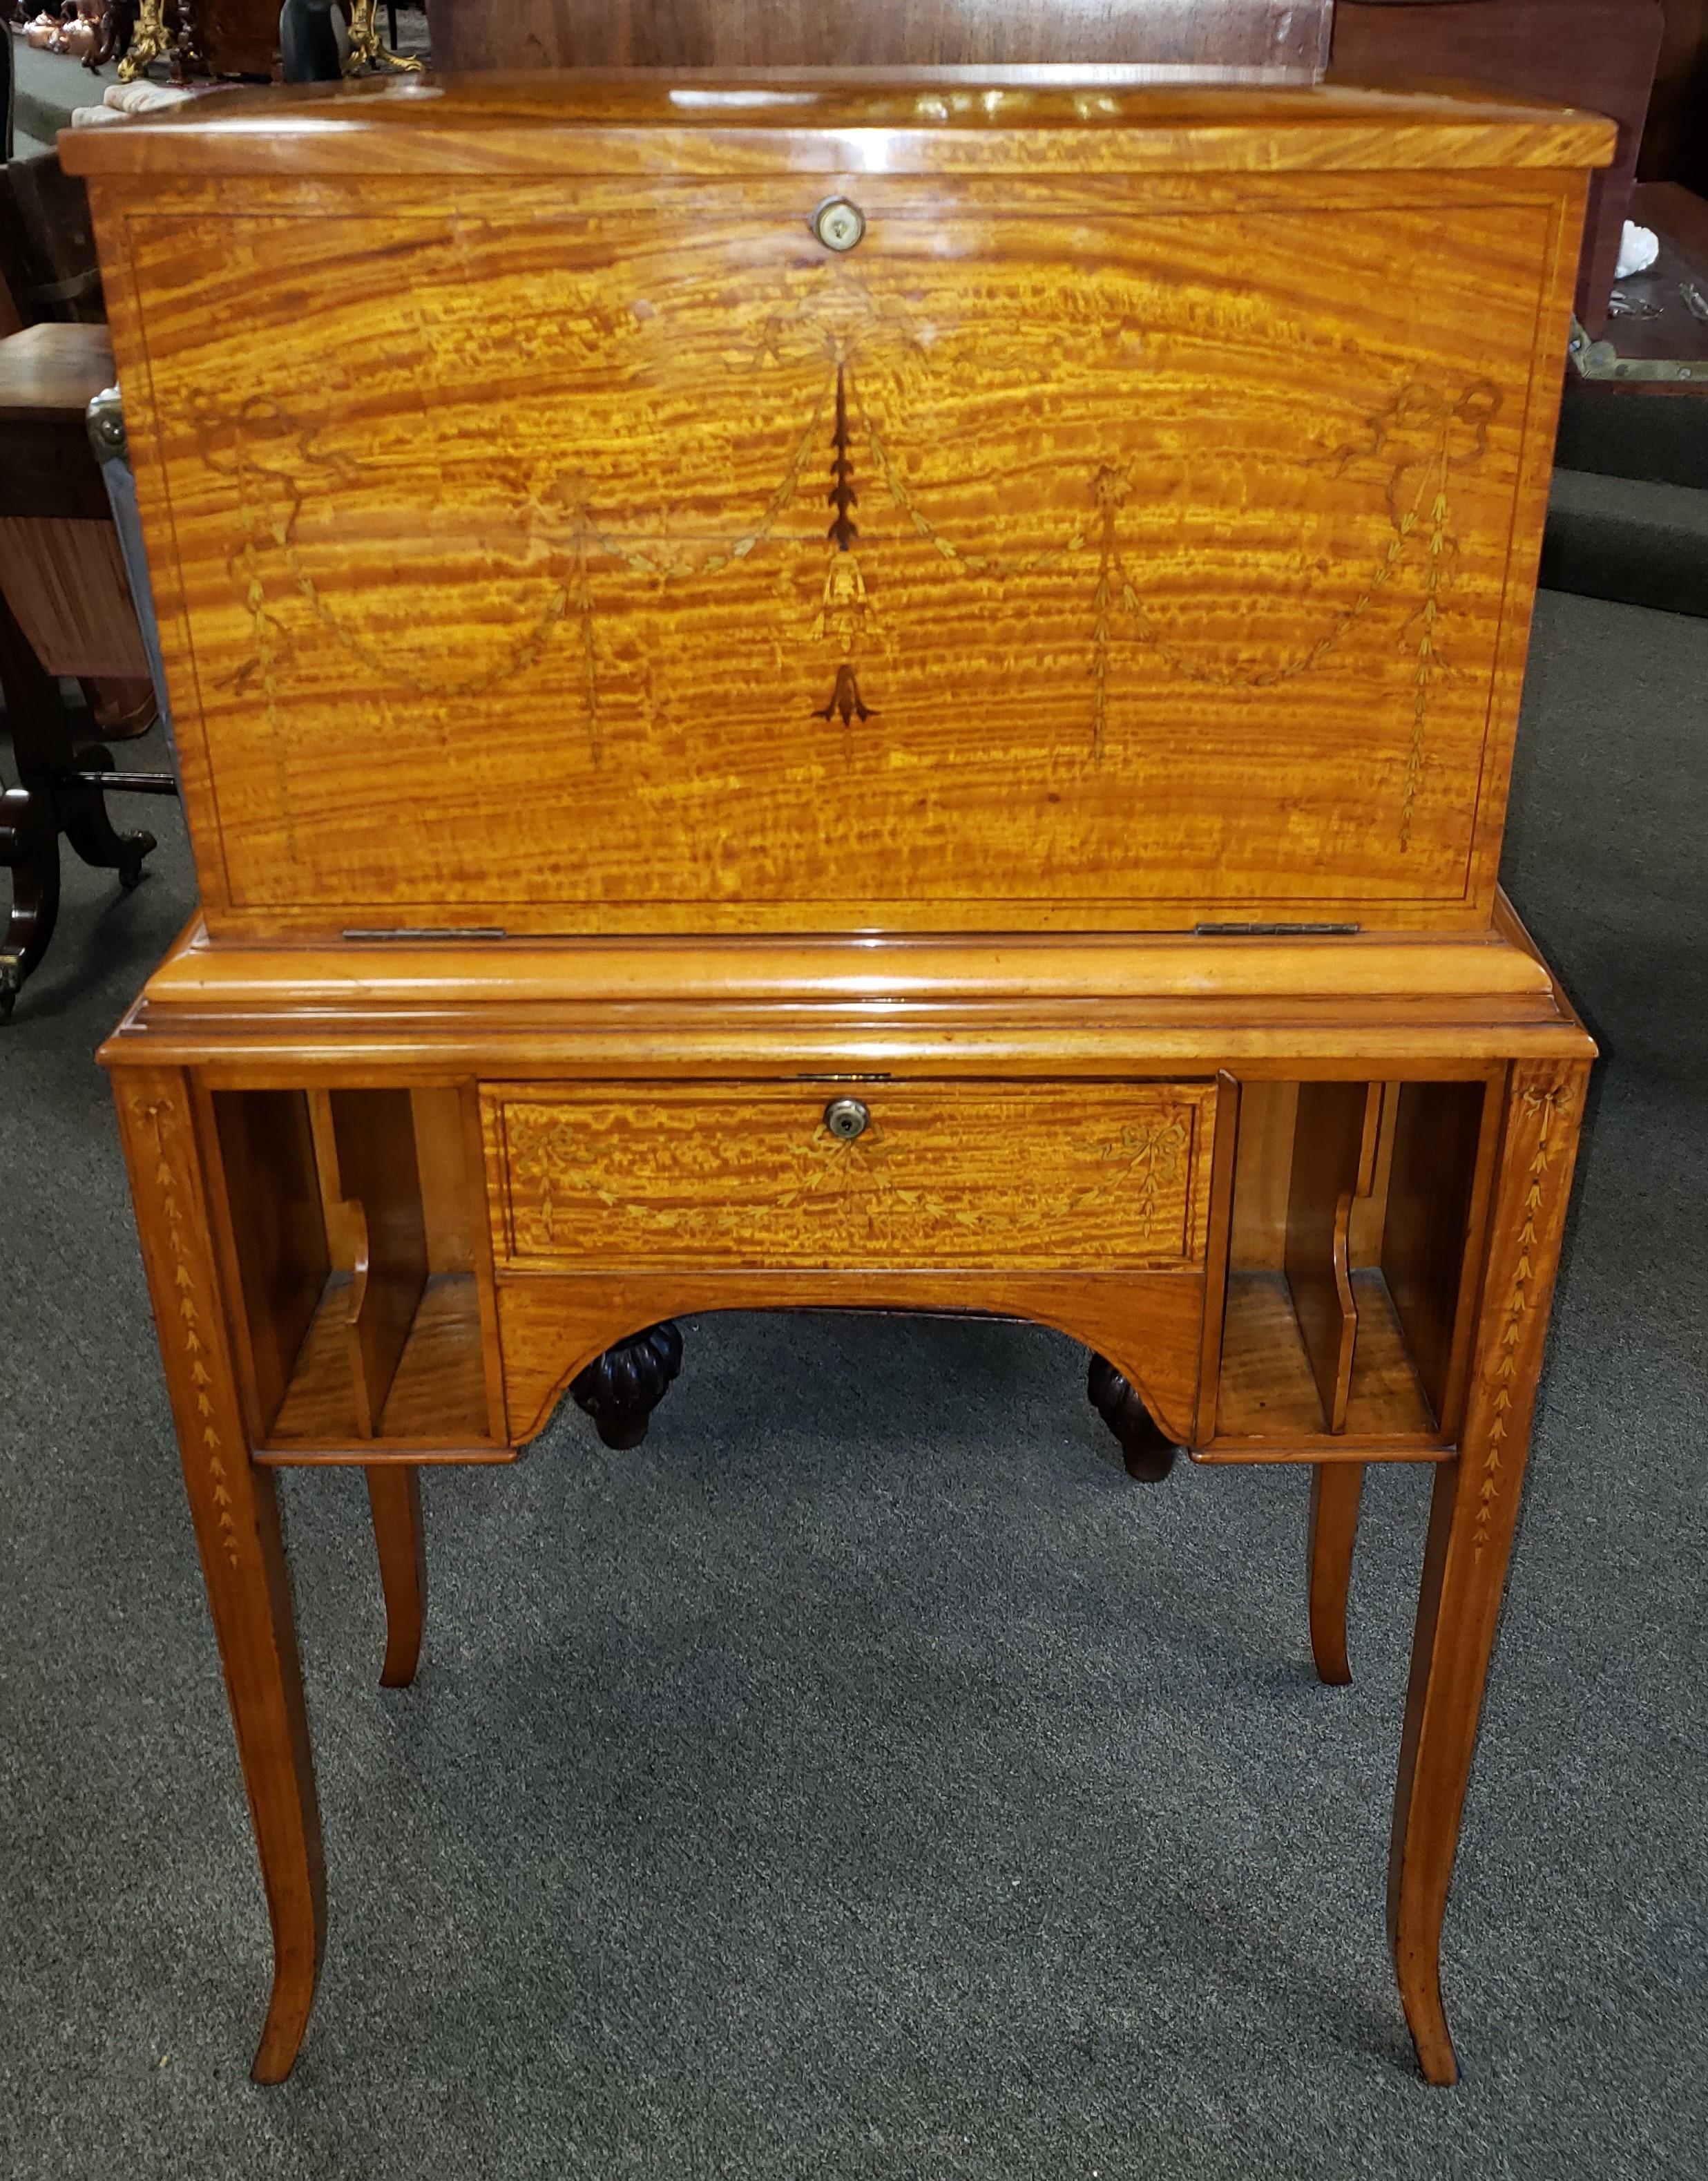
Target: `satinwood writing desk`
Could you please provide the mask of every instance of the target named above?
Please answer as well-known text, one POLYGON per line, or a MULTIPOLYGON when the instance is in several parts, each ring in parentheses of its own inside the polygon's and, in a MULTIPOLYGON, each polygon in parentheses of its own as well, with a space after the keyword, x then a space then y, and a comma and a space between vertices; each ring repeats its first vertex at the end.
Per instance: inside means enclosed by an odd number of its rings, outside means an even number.
POLYGON ((828 1304, 1009 1312, 1061 1328, 1092 1348, 1091 1390, 1142 1474, 1171 1458, 1303 1464, 1312 1477, 1311 1632, 1324 1678, 1345 1680, 1344 1601, 1363 1467, 1384 1459, 1436 1465, 1393 1830, 1390 1913, 1401 1993, 1425 2073, 1453 2079, 1437 1944, 1513 1521, 1592 1046, 1496 885, 1585 179, 1613 138, 1598 118, 1446 92, 1079 89, 943 75, 900 80, 490 78, 244 95, 63 143, 91 183, 204 908, 107 1046, 166 1368, 273 1916, 277 1974, 256 2073, 284 2075, 306 2024, 325 1927, 322 1848, 273 1471, 281 1463, 360 1463, 368 1476, 390 1624, 385 1678, 413 1673, 424 1599, 419 1466, 511 1460, 572 1384, 612 1443, 633 1443, 680 1352, 672 1312, 828 1304))

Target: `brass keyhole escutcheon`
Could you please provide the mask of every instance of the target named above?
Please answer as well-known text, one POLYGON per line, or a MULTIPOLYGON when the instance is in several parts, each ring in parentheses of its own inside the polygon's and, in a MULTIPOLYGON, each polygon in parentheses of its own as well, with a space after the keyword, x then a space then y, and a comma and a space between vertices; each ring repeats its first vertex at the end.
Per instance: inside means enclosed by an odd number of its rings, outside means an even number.
POLYGON ((849 251, 859 243, 865 231, 865 216, 859 207, 846 197, 836 196, 827 199, 816 209, 810 224, 813 234, 825 248, 839 253, 849 251))
POLYGON ((864 1132, 870 1121, 869 1109, 862 1101, 849 1096, 839 1096, 827 1104, 824 1117, 825 1126, 833 1135, 842 1140, 852 1140, 864 1132))

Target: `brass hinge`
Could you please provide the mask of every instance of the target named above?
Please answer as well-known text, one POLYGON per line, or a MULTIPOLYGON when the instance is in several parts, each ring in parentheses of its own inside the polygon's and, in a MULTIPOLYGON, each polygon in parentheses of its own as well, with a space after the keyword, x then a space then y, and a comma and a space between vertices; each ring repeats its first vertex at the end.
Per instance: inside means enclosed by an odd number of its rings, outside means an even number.
POLYGON ((1233 922, 1226 923, 1200 923, 1193 927, 1193 936, 1347 936, 1358 934, 1362 927, 1358 923, 1307 922, 1233 922))
POLYGON ((360 928, 345 928, 340 935, 343 941, 356 942, 390 941, 394 942, 452 941, 504 940, 508 935, 504 927, 417 927, 360 928))

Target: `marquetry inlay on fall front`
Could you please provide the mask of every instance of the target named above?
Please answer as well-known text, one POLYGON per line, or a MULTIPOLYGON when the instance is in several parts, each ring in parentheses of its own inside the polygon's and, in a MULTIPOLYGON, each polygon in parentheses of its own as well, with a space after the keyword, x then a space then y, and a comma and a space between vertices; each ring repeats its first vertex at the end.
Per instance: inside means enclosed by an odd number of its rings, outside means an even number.
POLYGON ((1011 175, 880 172, 836 179, 866 219, 856 247, 825 248, 775 122, 750 140, 751 173, 674 181, 447 175, 432 193, 364 171, 321 185, 233 171, 218 185, 163 178, 119 230, 149 370, 138 406, 183 612, 166 616, 216 931, 420 923, 428 856, 435 911, 510 930, 1185 926, 1254 911, 1402 927, 1485 921, 1528 609, 1527 571, 1547 451, 1539 435, 1537 331, 1577 180, 1543 167, 1502 175, 1423 173, 1275 172, 1196 179, 1154 173, 1138 107, 1132 129, 1036 130, 1011 175))

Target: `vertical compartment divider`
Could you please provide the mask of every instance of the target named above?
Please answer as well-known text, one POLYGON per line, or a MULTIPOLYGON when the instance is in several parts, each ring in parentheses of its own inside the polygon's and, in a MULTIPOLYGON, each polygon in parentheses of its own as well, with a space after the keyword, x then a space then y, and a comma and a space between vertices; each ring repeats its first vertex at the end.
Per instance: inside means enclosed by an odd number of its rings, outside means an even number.
POLYGON ((1351 1279, 1350 1243, 1353 1206, 1360 1194, 1368 1194, 1374 1177, 1380 1085, 1361 1082, 1318 1081, 1301 1083, 1293 1140, 1284 1259, 1285 1276, 1328 1431, 1338 1434, 1345 1430, 1357 1328, 1357 1308, 1351 1279))
POLYGON ((411 1096, 407 1088, 331 1091, 328 1095, 339 1192, 354 1233, 355 1255, 348 1319, 350 1361, 358 1429, 364 1438, 377 1437, 383 1411, 428 1280, 428 1256, 411 1096))

